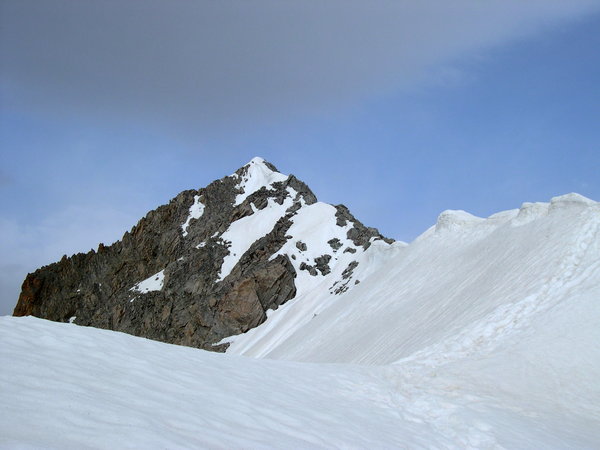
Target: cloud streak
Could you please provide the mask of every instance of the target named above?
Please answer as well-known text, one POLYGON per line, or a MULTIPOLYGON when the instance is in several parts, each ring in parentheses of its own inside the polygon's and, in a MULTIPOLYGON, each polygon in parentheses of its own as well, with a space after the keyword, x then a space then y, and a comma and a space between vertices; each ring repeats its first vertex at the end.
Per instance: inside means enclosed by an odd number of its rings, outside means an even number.
POLYGON ((473 0, 375 1, 342 0, 296 2, 275 0, 241 1, 167 1, 123 2, 58 1, 46 2, 19 0, 3 2, 1 52, 3 85, 17 91, 19 100, 31 107, 66 108, 75 112, 127 114, 132 117, 152 117, 161 122, 183 123, 209 129, 259 121, 269 121, 279 117, 355 104, 371 96, 409 88, 419 82, 426 72, 468 54, 533 33, 563 20, 579 16, 598 7, 598 2, 589 0, 498 0, 482 2, 473 0))

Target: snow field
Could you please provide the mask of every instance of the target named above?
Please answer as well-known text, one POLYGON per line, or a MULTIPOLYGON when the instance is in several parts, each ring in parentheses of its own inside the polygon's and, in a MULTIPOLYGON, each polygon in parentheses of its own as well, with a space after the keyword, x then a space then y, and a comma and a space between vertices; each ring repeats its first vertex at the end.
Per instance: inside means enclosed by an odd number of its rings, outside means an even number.
MULTIPOLYGON (((401 365, 371 366, 302 363, 252 359, 214 353, 156 342, 119 333, 30 318, 1 317, 0 322, 0 398, 0 448, 289 448, 594 448, 598 444, 594 398, 586 405, 572 404, 567 396, 567 410, 556 408, 545 391, 539 404, 510 393, 511 384, 520 380, 516 373, 498 385, 494 378, 496 363, 514 359, 512 354, 502 352, 490 360, 473 360, 465 367, 450 366, 448 371, 437 373, 401 365)), ((573 311, 572 319, 583 311, 573 311)), ((506 367, 501 374, 511 374, 506 367)))
POLYGON ((156 342, 119 333, 50 322, 34 318, 1 317, 0 321, 1 397, 0 448, 13 448, 259 448, 285 447, 295 448, 403 446, 407 435, 426 436, 431 430, 426 424, 398 423, 396 414, 388 405, 389 395, 378 387, 379 377, 360 367, 321 366, 286 362, 261 361, 218 354, 156 342))
MULTIPOLYGON (((574 449, 600 449, 600 204, 570 193, 546 203, 532 203, 482 219, 461 211, 443 211, 436 224, 410 244, 374 241, 366 251, 344 252, 344 248, 355 247, 346 237, 348 227, 337 227, 334 207, 319 203, 299 209, 287 234, 292 237, 279 252, 288 255, 297 272, 297 296, 268 315, 266 322, 242 335, 225 338, 231 345, 225 355, 160 343, 118 333, 31 318, 0 317, 0 448, 245 448, 574 449), (329 253, 331 274, 313 276, 299 266, 329 253), (351 262, 358 263, 350 279, 352 288, 337 296, 330 290, 351 262), (335 252, 327 242, 335 237, 343 245, 335 252), (304 251, 296 245, 299 240, 307 245, 304 251)), ((269 200, 268 207, 233 223, 222 237, 232 243, 220 276, 226 276, 256 239, 266 235, 293 202, 294 191, 281 206, 269 200)), ((161 288, 160 272, 131 288, 140 292, 161 288)))

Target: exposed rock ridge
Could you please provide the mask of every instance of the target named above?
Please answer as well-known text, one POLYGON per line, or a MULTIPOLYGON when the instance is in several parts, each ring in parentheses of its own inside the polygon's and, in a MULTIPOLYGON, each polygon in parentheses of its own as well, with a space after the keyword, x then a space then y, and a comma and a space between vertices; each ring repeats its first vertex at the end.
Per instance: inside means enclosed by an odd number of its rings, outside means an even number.
POLYGON ((317 206, 317 199, 307 185, 293 176, 281 175, 273 165, 259 158, 255 158, 234 173, 197 190, 183 191, 168 203, 150 212, 119 241, 109 246, 99 245, 98 250, 62 258, 59 262, 41 268, 26 277, 14 312, 15 316, 30 315, 52 320, 115 330, 162 341, 224 352, 227 345, 214 345, 225 337, 244 332, 264 322, 270 309, 274 309, 296 296, 296 281, 301 264, 315 268, 314 276, 328 276, 331 270, 332 255, 339 251, 355 253, 357 249, 342 242, 344 237, 364 252, 375 238, 393 242, 380 235, 376 229, 364 227, 343 205, 335 207, 335 224, 347 231, 345 236, 328 239, 322 244, 330 253, 320 254, 307 263, 300 260, 303 236, 290 236, 287 231, 300 220, 299 212, 317 206), (293 243, 294 252, 286 250, 288 241, 293 243))

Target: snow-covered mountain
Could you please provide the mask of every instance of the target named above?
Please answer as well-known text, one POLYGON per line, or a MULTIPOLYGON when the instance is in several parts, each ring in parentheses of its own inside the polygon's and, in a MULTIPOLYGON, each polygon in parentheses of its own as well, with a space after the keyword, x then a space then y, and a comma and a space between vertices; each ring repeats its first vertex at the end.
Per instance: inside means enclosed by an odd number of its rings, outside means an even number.
MULTIPOLYGON (((271 165, 257 158, 234 174, 216 183, 225 187, 191 191, 172 202, 186 214, 160 211, 146 218, 169 217, 168 235, 176 224, 178 239, 164 241, 178 249, 149 269, 155 276, 126 285, 126 303, 158 305, 144 310, 148 316, 178 291, 175 286, 196 286, 200 261, 212 261, 207 270, 215 301, 210 348, 226 350, 226 355, 160 343, 108 331, 26 317, 0 317, 0 447, 93 448, 200 448, 600 448, 600 204, 574 193, 554 198, 548 203, 526 203, 516 209, 479 219, 463 211, 444 211, 435 225, 410 244, 389 241, 351 217, 346 209, 317 202, 306 186, 277 172, 271 165), (251 326, 225 326, 243 315, 254 318, 251 326), (217 210, 215 192, 227 192, 225 206, 217 210)), ((76 269, 66 259, 52 270, 67 273, 76 269)), ((139 236, 153 229, 143 220, 131 234, 139 236)), ((183 311, 178 302, 195 297, 182 295, 169 311, 183 311)), ((115 249, 128 254, 131 243, 115 249)), ((30 274, 30 284, 44 277, 30 274)))
POLYGON ((118 242, 108 247, 100 244, 98 251, 66 257, 27 276, 14 315, 31 315, 52 320, 115 330, 163 341, 220 351, 228 344, 218 344, 223 338, 242 333, 264 322, 270 312, 286 302, 318 287, 333 297, 354 288, 366 267, 358 267, 360 259, 375 252, 370 246, 390 246, 393 241, 380 235, 376 229, 364 227, 343 205, 334 206, 319 202, 307 186, 292 175, 283 175, 271 164, 260 158, 255 158, 234 173, 198 190, 184 191, 168 203, 151 212, 118 242))

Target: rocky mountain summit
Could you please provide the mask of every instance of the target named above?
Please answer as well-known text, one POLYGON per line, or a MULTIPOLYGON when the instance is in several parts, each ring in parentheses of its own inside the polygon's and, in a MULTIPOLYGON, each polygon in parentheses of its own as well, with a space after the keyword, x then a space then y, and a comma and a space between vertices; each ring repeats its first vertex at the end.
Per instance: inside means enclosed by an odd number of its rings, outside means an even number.
POLYGON ((292 175, 283 175, 271 164, 260 158, 255 158, 233 174, 213 182, 203 189, 183 191, 168 203, 150 212, 119 241, 109 246, 100 244, 97 250, 62 258, 59 262, 41 268, 26 277, 14 312, 15 316, 31 315, 51 320, 114 330, 162 341, 223 352, 228 346, 224 338, 246 332, 264 322, 269 312, 297 296, 298 292, 322 284, 332 296, 346 292, 361 281, 357 276, 358 258, 369 252, 371 244, 390 245, 393 241, 382 236, 376 229, 365 227, 342 205, 334 206, 319 202, 308 187, 292 175))

